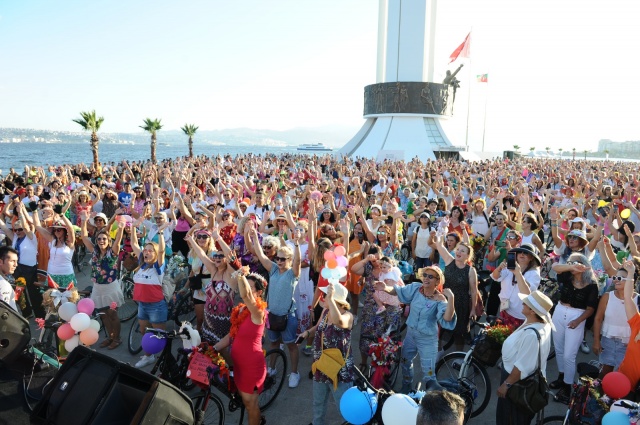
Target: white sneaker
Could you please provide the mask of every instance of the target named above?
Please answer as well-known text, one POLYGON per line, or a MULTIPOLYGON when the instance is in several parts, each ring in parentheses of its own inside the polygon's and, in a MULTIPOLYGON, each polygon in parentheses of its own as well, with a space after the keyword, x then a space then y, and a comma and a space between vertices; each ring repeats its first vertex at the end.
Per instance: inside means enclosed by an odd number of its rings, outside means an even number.
POLYGON ((272 377, 276 375, 277 373, 277 369, 269 367, 267 369, 267 373, 269 377, 272 377))
POLYGON ((136 368, 142 368, 151 364, 155 363, 156 361, 155 355, 151 355, 147 356, 148 355, 142 355, 141 358, 135 365, 136 368))
POLYGON ((585 354, 589 354, 591 351, 586 341, 584 340, 583 340, 580 346, 580 351, 585 354))
POLYGON ((300 376, 299 373, 294 373, 292 372, 289 377, 289 381, 288 384, 289 388, 296 388, 299 384, 300 380, 300 376))

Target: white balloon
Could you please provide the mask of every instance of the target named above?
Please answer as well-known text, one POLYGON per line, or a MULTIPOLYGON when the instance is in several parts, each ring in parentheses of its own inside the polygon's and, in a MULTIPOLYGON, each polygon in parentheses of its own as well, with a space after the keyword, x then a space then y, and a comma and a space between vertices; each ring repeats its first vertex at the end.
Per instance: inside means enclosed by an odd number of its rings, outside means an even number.
POLYGON ((620 405, 620 404, 623 400, 631 405, 635 404, 634 403, 630 401, 622 399, 621 399, 614 402, 609 411, 611 412, 618 411, 628 414, 629 413, 629 409, 620 405))
POLYGON ((58 310, 58 314, 62 320, 69 322, 73 316, 78 313, 77 307, 75 303, 70 302, 66 302, 62 304, 61 304, 58 310))
POLYGON ((69 353, 79 345, 80 341, 79 342, 79 337, 78 335, 74 335, 74 336, 67 340, 66 340, 64 344, 65 348, 69 353))
POLYGON ((90 328, 92 328, 98 332, 100 331, 100 324, 97 320, 91 319, 90 322, 90 328))
POLYGON ((347 269, 344 267, 339 267, 337 268, 339 273, 338 278, 341 278, 346 276, 347 274, 347 269))
POLYGON ((382 417, 384 425, 396 425, 415 424, 417 420, 417 416, 419 407, 415 401, 405 394, 392 394, 385 402, 382 409, 382 417))
POLYGON ((85 313, 77 313, 71 318, 70 323, 71 327, 77 332, 81 332, 90 327, 91 321, 90 317, 85 313))

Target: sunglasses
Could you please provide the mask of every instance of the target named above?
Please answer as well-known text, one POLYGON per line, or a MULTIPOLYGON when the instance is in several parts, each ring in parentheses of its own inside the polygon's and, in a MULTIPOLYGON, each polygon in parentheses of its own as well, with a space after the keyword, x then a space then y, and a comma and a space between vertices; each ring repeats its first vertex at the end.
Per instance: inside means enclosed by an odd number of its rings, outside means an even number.
POLYGON ((611 278, 613 282, 619 281, 623 281, 629 279, 626 277, 618 276, 614 276, 611 278))
POLYGON ((230 217, 230 214, 226 213, 228 214, 222 214, 222 218, 226 218, 230 217))
POLYGON ((377 232, 378 235, 386 235, 386 232, 379 232, 381 231, 377 232))
POLYGON ((211 256, 213 257, 211 258, 216 259, 223 259, 225 257, 224 254, 215 254, 211 256))
POLYGON ((509 239, 514 240, 519 238, 515 235, 509 235, 508 234, 507 239, 509 239))
POLYGON ((277 262, 283 262, 288 260, 290 258, 286 257, 283 257, 275 256, 274 259, 277 262))
POLYGON ((21 232, 25 230, 22 228, 17 228, 13 230, 15 231, 13 232, 21 232))
POLYGON ((205 240, 209 238, 210 236, 206 234, 200 234, 196 236, 196 239, 201 239, 205 240))
POLYGON ((60 228, 56 228, 55 230, 54 228, 54 232, 61 232, 65 230, 65 229, 60 228))
POLYGON ((97 237, 96 242, 106 242, 110 239, 106 238, 98 238, 97 237))
POLYGON ((263 249, 270 249, 274 247, 274 245, 265 245, 264 244, 263 249))
POLYGON ((285 223, 288 221, 284 220, 276 220, 277 223, 285 223))
POLYGON ((580 239, 576 236, 572 235, 568 235, 566 236, 567 240, 580 239))
POLYGON ((158 221, 160 220, 164 220, 164 217, 154 217, 154 220, 158 221))
POLYGON ((438 276, 437 275, 427 274, 422 274, 423 278, 434 279, 438 278, 438 276))

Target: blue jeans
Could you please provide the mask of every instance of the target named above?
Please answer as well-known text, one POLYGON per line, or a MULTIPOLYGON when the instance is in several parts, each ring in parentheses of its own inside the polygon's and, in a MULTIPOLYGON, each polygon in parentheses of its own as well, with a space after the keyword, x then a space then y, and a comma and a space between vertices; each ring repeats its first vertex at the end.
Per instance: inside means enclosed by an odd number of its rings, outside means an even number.
POLYGON ((423 379, 435 379, 435 366, 438 347, 438 341, 437 336, 425 336, 409 326, 402 348, 402 357, 401 362, 403 378, 403 386, 413 387, 413 361, 418 353, 420 356, 420 361, 423 377, 419 382, 423 382, 423 379))
POLYGON ((336 390, 334 391, 333 383, 330 382, 326 383, 321 383, 314 380, 312 385, 313 391, 313 425, 325 425, 325 419, 326 407, 330 393, 333 397, 337 408, 340 409, 340 399, 345 392, 353 386, 353 382, 339 382, 336 390))

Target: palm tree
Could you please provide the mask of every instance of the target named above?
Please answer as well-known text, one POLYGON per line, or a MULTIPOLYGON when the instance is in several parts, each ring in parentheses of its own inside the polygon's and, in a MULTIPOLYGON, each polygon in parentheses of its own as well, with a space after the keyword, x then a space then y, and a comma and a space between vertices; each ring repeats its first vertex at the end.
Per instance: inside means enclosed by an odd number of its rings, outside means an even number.
POLYGON ((144 119, 144 126, 140 126, 143 130, 148 131, 151 135, 151 162, 155 164, 156 162, 156 155, 157 131, 162 130, 161 120, 156 118, 157 119, 152 120, 149 118, 144 119))
POLYGON ((587 154, 589 151, 590 150, 586 150, 582 151, 584 152, 584 158, 586 161, 587 157, 587 154))
POLYGON ((607 161, 609 156, 610 151, 607 149, 605 149, 604 152, 606 156, 607 161))
POLYGON ((559 148, 558 150, 560 154, 560 157, 562 157, 563 148, 559 148))
POLYGON ((99 156, 98 152, 99 146, 99 139, 97 133, 104 120, 104 117, 96 117, 96 112, 94 110, 90 112, 80 112, 81 119, 73 119, 73 121, 83 127, 84 130, 91 131, 91 138, 90 143, 93 156, 93 165, 96 172, 99 172, 99 156))
POLYGON ((195 124, 185 124, 185 126, 181 128, 181 129, 185 134, 189 136, 188 144, 189 150, 189 158, 193 157, 193 137, 198 129, 199 127, 195 126, 195 124))
POLYGON ((545 147, 545 149, 547 153, 548 156, 551 149, 550 147, 545 147))
POLYGON ((574 148, 572 149, 573 155, 573 160, 575 160, 575 158, 576 148, 574 148))
POLYGON ((514 150, 516 153, 519 152, 520 146, 518 145, 513 145, 514 150))

